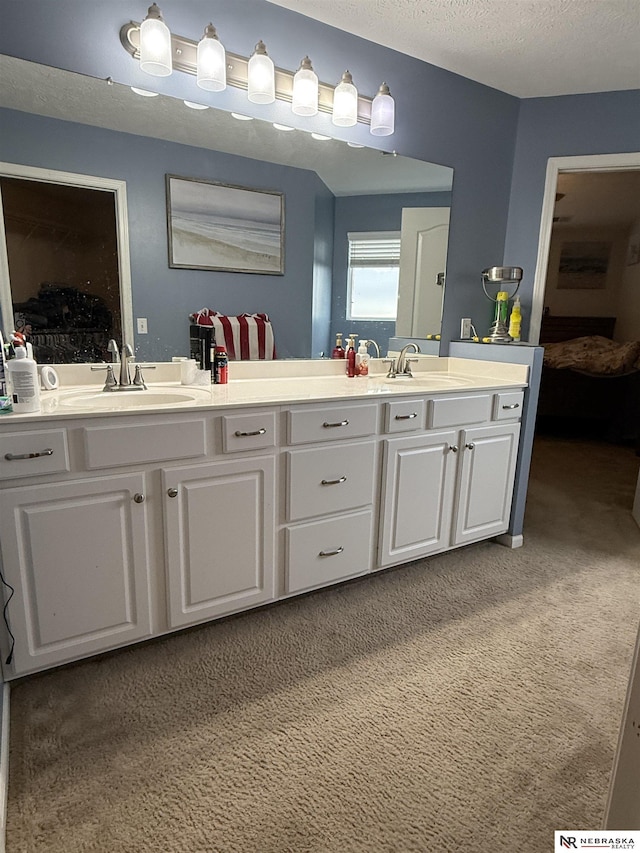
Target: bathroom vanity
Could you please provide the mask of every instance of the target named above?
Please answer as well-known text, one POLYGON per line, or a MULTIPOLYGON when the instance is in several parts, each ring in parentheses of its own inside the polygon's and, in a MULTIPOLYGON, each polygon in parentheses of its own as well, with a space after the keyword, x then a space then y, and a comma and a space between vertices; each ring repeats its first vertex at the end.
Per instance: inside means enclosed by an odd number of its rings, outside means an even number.
MULTIPOLYGON (((170 372, 174 365, 158 366, 148 391, 120 394, 103 393, 96 383, 46 394, 41 414, 5 416, 0 431, 0 544, 4 580, 16 590, 6 609, 15 644, 12 664, 3 666, 6 680, 504 533, 508 529, 527 367, 457 359, 423 359, 413 378, 387 379, 383 373, 347 380, 343 362, 232 364, 229 385, 186 390, 170 372)), ((3 661, 7 657, 11 639, 2 625, 3 661)))

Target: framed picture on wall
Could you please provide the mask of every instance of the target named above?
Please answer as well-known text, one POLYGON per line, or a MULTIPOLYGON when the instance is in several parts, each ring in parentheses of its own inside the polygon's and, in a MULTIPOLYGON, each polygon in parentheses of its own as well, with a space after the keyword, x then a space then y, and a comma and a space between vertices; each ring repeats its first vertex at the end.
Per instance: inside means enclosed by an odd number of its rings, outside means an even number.
POLYGON ((284 193, 251 188, 167 174, 166 179, 169 261, 170 268, 199 269, 233 272, 284 275, 284 193))
POLYGON ((559 265, 557 287, 561 289, 605 289, 611 249, 611 243, 607 242, 586 241, 582 242, 572 241, 567 241, 562 244, 559 265))

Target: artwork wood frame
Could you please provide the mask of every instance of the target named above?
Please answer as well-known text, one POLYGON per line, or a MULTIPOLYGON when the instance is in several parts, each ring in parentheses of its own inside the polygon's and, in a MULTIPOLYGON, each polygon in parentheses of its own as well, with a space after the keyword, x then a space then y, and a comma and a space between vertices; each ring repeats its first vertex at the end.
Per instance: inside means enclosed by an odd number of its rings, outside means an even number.
POLYGON ((271 275, 284 275, 284 193, 273 190, 259 189, 195 178, 166 174, 166 187, 169 261, 169 268, 206 270, 271 275))

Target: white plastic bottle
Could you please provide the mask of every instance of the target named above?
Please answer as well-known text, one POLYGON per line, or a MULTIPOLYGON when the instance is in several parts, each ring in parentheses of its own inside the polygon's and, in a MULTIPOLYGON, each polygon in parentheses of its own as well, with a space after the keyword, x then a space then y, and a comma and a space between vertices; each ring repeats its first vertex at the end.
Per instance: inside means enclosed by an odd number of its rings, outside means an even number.
POLYGON ((369 361, 370 357, 366 345, 366 340, 360 340, 359 348, 356 354, 356 371, 355 369, 356 376, 367 376, 369 372, 369 361))
POLYGON ((40 411, 40 395, 39 382, 36 362, 27 356, 27 352, 24 346, 16 346, 15 351, 15 358, 8 361, 6 367, 11 390, 11 395, 14 413, 30 413, 40 411))

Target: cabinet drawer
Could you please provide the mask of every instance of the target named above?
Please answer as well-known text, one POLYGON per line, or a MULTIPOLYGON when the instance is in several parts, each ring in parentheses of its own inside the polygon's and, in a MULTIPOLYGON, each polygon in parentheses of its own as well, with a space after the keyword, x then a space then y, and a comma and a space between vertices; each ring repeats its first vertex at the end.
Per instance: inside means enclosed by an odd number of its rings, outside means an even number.
POLYGON ((288 412, 288 438, 289 444, 298 444, 334 440, 339 440, 373 434, 376 430, 377 416, 377 405, 364 405, 362 406, 316 407, 309 409, 293 409, 288 412))
POLYGON ((6 480, 69 471, 69 462, 66 429, 48 430, 0 434, 0 480, 6 480))
POLYGON ((102 427, 88 427, 83 430, 84 434, 86 455, 86 464, 89 469, 176 459, 197 457, 205 454, 205 422, 201 419, 195 420, 102 427))
POLYGON ((502 392, 494 394, 493 411, 493 420, 498 420, 520 418, 522 414, 522 408, 524 396, 524 391, 515 391, 513 392, 502 392))
POLYGON ((488 394, 477 394, 473 395, 462 395, 446 398, 435 398, 430 401, 428 420, 428 428, 437 428, 446 427, 484 422, 490 420, 491 414, 492 397, 488 394))
POLYGON ((420 399, 390 402, 385 404, 385 433, 394 433, 412 431, 424 429, 425 423, 425 411, 426 405, 424 400, 420 399))
POLYGON ((294 520, 341 511, 372 503, 373 498, 375 442, 367 441, 345 445, 293 451, 288 454, 288 481, 287 520, 294 520))
POLYGON ((286 593, 297 592, 334 582, 367 572, 370 567, 372 516, 371 509, 363 512, 295 526, 287 529, 287 550, 286 593))
POLYGON ((275 412, 270 411, 260 413, 237 415, 226 415, 222 417, 223 452, 228 453, 233 452, 268 448, 275 446, 275 412))

